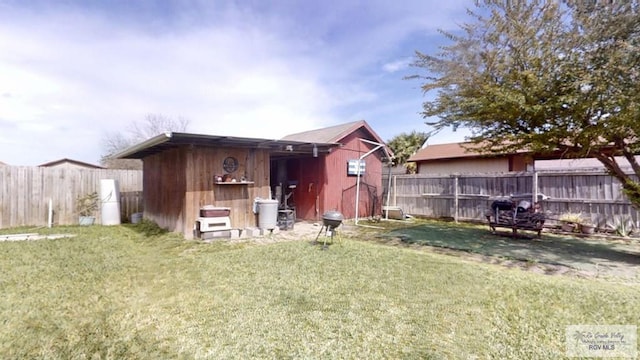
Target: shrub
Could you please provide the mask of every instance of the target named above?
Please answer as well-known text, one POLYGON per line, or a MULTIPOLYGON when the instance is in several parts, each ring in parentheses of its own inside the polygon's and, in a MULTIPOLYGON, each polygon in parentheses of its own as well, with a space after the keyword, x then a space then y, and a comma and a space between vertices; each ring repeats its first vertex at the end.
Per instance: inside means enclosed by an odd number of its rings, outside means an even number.
POLYGON ((76 211, 79 216, 93 216, 98 209, 99 203, 99 198, 97 192, 91 192, 93 193, 88 193, 84 195, 78 196, 76 199, 76 211))

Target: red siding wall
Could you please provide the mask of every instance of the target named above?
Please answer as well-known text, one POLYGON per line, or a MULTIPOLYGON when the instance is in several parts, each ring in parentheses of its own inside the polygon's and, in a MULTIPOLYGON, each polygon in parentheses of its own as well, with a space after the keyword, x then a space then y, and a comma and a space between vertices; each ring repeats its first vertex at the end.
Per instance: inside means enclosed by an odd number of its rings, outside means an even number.
POLYGON ((321 217, 321 213, 319 210, 319 204, 320 200, 319 195, 323 187, 323 179, 322 175, 324 162, 322 157, 315 158, 310 157, 292 160, 288 163, 289 179, 298 179, 298 185, 294 192, 294 200, 296 207, 296 215, 298 219, 313 220, 319 220, 321 217))
MULTIPOLYGON (((345 145, 335 149, 331 153, 314 158, 310 157, 287 160, 288 178, 298 180, 298 184, 293 196, 296 208, 296 215, 298 219, 311 220, 320 220, 324 212, 331 210, 338 210, 347 218, 355 218, 356 177, 347 175, 348 160, 355 160, 376 146, 360 141, 360 138, 375 141, 366 131, 359 130, 339 141, 345 145)), ((382 178, 382 159, 383 150, 379 150, 363 159, 366 163, 366 170, 361 180, 360 199, 358 207, 359 217, 365 217, 380 214, 381 210, 382 178)))

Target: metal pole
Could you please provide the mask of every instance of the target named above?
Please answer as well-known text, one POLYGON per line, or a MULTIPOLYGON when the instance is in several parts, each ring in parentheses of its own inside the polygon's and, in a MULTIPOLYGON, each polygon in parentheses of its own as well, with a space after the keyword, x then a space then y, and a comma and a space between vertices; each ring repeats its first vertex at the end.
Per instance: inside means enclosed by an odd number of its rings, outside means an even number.
POLYGON ((371 154, 379 149, 385 145, 383 144, 363 139, 360 139, 361 141, 372 144, 377 145, 376 147, 359 157, 357 167, 357 175, 356 192, 355 215, 355 225, 358 225, 358 221, 359 219, 358 215, 359 209, 359 204, 360 182, 360 165, 362 160, 367 156, 371 154))
POLYGON ((533 209, 535 205, 538 201, 538 175, 537 171, 534 170, 533 174, 532 183, 533 190, 532 193, 532 201, 531 205, 533 209))
POLYGON ((360 183, 360 161, 362 161, 362 157, 358 160, 357 167, 357 180, 356 189, 355 218, 355 225, 358 225, 359 214, 359 203, 360 183))
POLYGON ((385 214, 385 220, 388 220, 388 215, 390 203, 391 182, 392 168, 392 163, 393 162, 389 161, 388 184, 387 193, 387 208, 385 214))

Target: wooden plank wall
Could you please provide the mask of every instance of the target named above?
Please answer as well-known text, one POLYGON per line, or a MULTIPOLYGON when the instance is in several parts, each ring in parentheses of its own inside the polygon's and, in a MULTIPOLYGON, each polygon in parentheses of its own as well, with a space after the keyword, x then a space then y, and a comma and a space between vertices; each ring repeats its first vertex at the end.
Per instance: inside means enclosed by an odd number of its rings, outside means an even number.
POLYGON ((257 218, 253 211, 253 202, 256 197, 270 198, 269 173, 269 152, 264 149, 198 147, 184 146, 146 157, 144 161, 145 181, 144 186, 145 208, 144 217, 155 221, 158 225, 171 231, 183 233, 186 238, 193 238, 193 228, 201 207, 208 205, 231 208, 230 219, 232 228, 257 227, 257 218), (226 157, 233 157, 237 159, 240 167, 230 175, 236 178, 236 183, 216 184, 215 179, 216 175, 224 176, 223 162, 226 157), (244 175, 248 183, 239 182, 244 175))
MULTIPOLYGON (((191 227, 195 220, 201 207, 207 205, 231 208, 230 218, 232 227, 237 228, 257 227, 257 218, 253 211, 253 202, 256 197, 265 198, 271 198, 269 152, 265 149, 227 148, 196 148, 189 150, 187 160, 187 183, 185 207, 185 217, 186 225, 191 227), (235 157, 238 161, 238 169, 230 175, 236 179, 236 183, 228 183, 218 184, 213 180, 216 175, 224 175, 223 162, 226 157, 235 157), (249 182, 244 184, 240 182, 243 176, 249 182)), ((189 229, 185 229, 185 236, 190 236, 189 229)))
MULTIPOLYGON (((130 219, 131 214, 142 211, 142 171, 136 170, 89 169, 71 168, 25 167, 17 166, 0 166, 0 228, 24 226, 47 226, 48 216, 49 200, 51 200, 54 215, 53 220, 54 225, 69 225, 78 223, 78 218, 75 201, 77 197, 94 191, 100 193, 100 179, 117 179, 120 188, 121 216, 124 221, 130 219)), ((100 211, 95 216, 100 222, 100 211)))
POLYGON ((534 176, 537 176, 537 193, 547 195, 548 199, 541 202, 543 208, 552 220, 565 212, 580 212, 602 227, 619 219, 630 219, 637 224, 640 220, 638 211, 633 208, 621 189, 621 184, 613 177, 603 172, 557 172, 482 174, 441 176, 417 175, 392 175, 390 204, 401 207, 405 213, 426 217, 441 218, 457 218, 461 220, 483 220, 487 209, 495 198, 521 194, 534 194, 534 176))
POLYGON ((160 153, 151 155, 144 158, 143 165, 145 175, 144 180, 144 218, 155 222, 161 227, 173 231, 183 231, 184 222, 183 217, 185 198, 185 170, 186 166, 185 159, 185 153, 180 149, 170 149, 160 153))

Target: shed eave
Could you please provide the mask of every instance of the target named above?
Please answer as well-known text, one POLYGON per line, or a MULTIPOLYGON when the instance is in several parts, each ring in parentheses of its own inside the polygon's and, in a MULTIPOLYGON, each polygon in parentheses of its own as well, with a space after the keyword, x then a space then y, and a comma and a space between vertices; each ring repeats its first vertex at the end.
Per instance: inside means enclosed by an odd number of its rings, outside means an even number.
POLYGON ((269 152, 273 155, 312 154, 315 147, 319 153, 330 152, 332 148, 340 146, 336 143, 318 143, 269 139, 248 138, 240 137, 208 135, 173 132, 166 132, 143 142, 126 149, 114 155, 113 158, 142 159, 153 154, 166 150, 170 148, 189 145, 194 146, 219 147, 231 147, 261 149, 269 152))
POLYGON ((147 150, 151 148, 165 143, 171 140, 173 133, 171 132, 165 132, 149 139, 143 142, 130 147, 120 152, 113 155, 112 158, 121 159, 139 159, 144 157, 145 150, 147 150))

